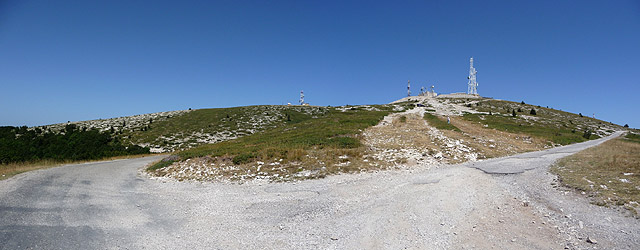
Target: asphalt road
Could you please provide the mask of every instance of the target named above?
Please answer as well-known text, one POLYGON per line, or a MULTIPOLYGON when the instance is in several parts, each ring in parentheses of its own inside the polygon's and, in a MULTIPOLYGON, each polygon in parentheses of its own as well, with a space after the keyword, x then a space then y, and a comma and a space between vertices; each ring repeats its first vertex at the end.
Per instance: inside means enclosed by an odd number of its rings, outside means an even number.
POLYGON ((575 153, 590 147, 598 145, 605 141, 619 136, 624 132, 618 131, 609 136, 603 138, 565 146, 548 149, 547 150, 525 153, 506 157, 491 159, 474 163, 470 163, 470 167, 476 168, 488 174, 519 174, 532 169, 549 166, 558 159, 575 153))
POLYGON ((0 249, 292 249, 351 249, 355 248, 392 249, 410 248, 423 249, 471 248, 536 249, 562 248, 566 246, 591 247, 584 237, 588 234, 599 239, 598 248, 634 248, 640 244, 634 235, 640 234, 638 221, 619 215, 610 209, 594 206, 579 197, 569 196, 550 187, 545 168, 556 159, 600 143, 604 139, 544 151, 452 166, 419 166, 414 169, 331 176, 321 179, 290 183, 199 183, 147 178, 139 170, 161 156, 73 165, 28 172, 0 182, 0 249), (589 221, 602 213, 602 221, 589 221), (528 206, 522 206, 524 200, 532 203, 528 206))
POLYGON ((143 184, 146 180, 137 175, 136 170, 147 163, 159 159, 159 157, 70 165, 25 173, 4 181, 0 182, 0 249, 101 249, 107 246, 118 248, 122 246, 135 246, 131 236, 140 235, 139 230, 170 228, 171 223, 154 214, 160 207, 149 209, 151 204, 155 204, 155 198, 147 192, 143 184), (141 209, 144 205, 148 209, 141 209))

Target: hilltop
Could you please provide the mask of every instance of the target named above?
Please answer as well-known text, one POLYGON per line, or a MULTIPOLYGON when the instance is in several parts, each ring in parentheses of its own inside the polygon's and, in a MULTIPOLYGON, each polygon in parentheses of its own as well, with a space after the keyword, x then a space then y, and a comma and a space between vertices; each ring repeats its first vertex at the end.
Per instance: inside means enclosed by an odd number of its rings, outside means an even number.
MULTIPOLYGON (((284 180, 321 177, 331 174, 393 168, 409 168, 417 164, 439 165, 479 160, 544 149, 604 137, 624 127, 608 122, 541 106, 461 94, 449 94, 436 97, 414 96, 402 98, 389 104, 329 107, 286 105, 266 105, 224 108, 174 111, 70 123, 82 128, 95 128, 101 131, 109 131, 123 142, 150 148, 152 152, 173 152, 173 156, 151 168, 154 175, 185 179, 208 180, 240 180, 255 179, 284 180)), ((67 124, 54 124, 38 128, 54 131, 63 129, 67 124)))
MULTIPOLYGON (((383 235, 393 246, 405 246, 407 242, 422 246, 495 248, 499 246, 513 248, 587 248, 593 246, 608 248, 630 247, 639 244, 629 233, 637 229, 638 201, 638 172, 640 137, 635 129, 623 136, 625 128, 618 125, 537 105, 455 94, 436 98, 408 97, 389 104, 330 107, 298 106, 258 106, 180 111, 65 124, 61 136, 76 136, 67 128, 76 127, 81 131, 95 133, 99 129, 120 141, 150 145, 173 154, 126 161, 117 161, 57 168, 60 172, 71 171, 69 185, 85 192, 105 188, 89 188, 83 183, 100 182, 138 188, 128 200, 136 201, 135 207, 156 211, 167 209, 163 216, 185 216, 179 220, 199 223, 186 226, 189 236, 195 231, 225 239, 234 234, 259 246, 272 241, 274 235, 281 235, 295 244, 308 241, 312 231, 316 241, 344 246, 368 244, 383 235), (225 224, 246 226, 237 230, 219 229, 210 226, 221 221, 225 224), (269 233, 267 238, 254 237, 256 228, 269 233), (153 198, 142 202, 145 192, 151 192, 153 198), (144 174, 157 182, 139 177, 144 174)), ((29 176, 41 175, 44 180, 62 176, 58 171, 38 171, 29 176)), ((113 196, 91 195, 104 198, 99 204, 114 203, 113 196)), ((16 178, 14 183, 42 183, 38 181, 21 182, 16 178)), ((39 190, 31 186, 21 190, 39 190)))
POLYGON ((330 107, 304 106, 254 106, 218 109, 193 110, 152 124, 149 129, 134 129, 122 132, 123 140, 149 146, 159 151, 174 151, 174 155, 150 168, 153 175, 179 179, 212 180, 287 180, 322 177, 331 174, 393 168, 410 168, 417 164, 437 165, 480 160, 555 147, 607 136, 618 130, 624 130, 622 126, 580 115, 535 105, 480 97, 472 98, 462 95, 445 95, 437 98, 421 97, 408 97, 389 104, 330 107))

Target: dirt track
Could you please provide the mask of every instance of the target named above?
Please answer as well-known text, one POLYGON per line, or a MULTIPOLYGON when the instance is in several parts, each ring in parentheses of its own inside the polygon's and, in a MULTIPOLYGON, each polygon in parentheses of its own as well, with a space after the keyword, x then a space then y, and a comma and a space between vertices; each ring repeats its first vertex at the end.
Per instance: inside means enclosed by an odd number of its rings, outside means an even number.
POLYGON ((312 248, 331 249, 374 248, 397 249, 402 248, 435 249, 451 248, 556 249, 562 248, 637 249, 640 245, 640 223, 613 210, 589 204, 585 198, 550 187, 554 177, 546 172, 548 165, 556 159, 600 142, 599 140, 540 152, 460 165, 431 167, 417 166, 411 169, 338 176, 294 183, 251 183, 243 184, 179 182, 148 178, 139 173, 141 168, 159 157, 64 166, 56 168, 31 172, 0 182, 0 249, 31 248, 62 249, 77 248, 168 248, 214 248, 227 249, 248 248, 287 249, 312 248), (531 169, 513 174, 489 174, 477 169, 531 169), (598 243, 587 243, 587 237, 598 243))

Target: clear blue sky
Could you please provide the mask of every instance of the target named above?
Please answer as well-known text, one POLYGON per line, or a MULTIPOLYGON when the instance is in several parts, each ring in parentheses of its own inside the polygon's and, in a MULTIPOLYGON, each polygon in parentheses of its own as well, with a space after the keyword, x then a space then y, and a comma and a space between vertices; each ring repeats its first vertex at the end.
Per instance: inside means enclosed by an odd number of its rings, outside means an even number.
POLYGON ((313 105, 376 104, 391 102, 406 95, 406 81, 411 79, 414 94, 423 86, 435 85, 436 93, 466 92, 469 58, 473 56, 478 73, 479 93, 484 96, 529 103, 590 115, 619 124, 640 128, 640 1, 301 1, 6 1, 0 0, 0 125, 42 125, 62 122, 115 117, 172 110, 252 105, 297 103, 300 89, 305 91, 307 101, 313 105))

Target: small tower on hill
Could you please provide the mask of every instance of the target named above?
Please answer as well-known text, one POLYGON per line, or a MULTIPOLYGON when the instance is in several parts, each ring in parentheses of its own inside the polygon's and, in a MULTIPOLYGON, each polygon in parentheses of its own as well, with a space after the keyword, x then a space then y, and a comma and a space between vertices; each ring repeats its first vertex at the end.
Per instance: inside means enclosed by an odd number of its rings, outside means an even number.
POLYGON ((468 89, 467 94, 476 95, 478 95, 477 90, 478 82, 477 84, 476 77, 477 72, 476 70, 473 66, 473 59, 471 56, 470 61, 470 67, 468 79, 468 89))

